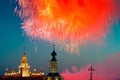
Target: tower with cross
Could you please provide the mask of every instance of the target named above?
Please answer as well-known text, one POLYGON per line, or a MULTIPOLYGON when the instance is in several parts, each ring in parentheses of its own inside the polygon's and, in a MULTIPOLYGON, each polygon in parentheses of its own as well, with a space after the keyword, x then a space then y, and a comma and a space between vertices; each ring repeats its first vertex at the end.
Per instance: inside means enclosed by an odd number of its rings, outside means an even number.
POLYGON ((91 65, 90 69, 88 69, 90 72, 90 80, 92 80, 93 76, 93 71, 95 71, 95 70, 91 65))
POLYGON ((56 58, 57 54, 55 50, 55 44, 53 44, 53 52, 51 53, 52 59, 50 60, 50 64, 49 71, 48 75, 44 77, 44 80, 64 80, 64 78, 59 74, 58 69, 58 62, 56 58))

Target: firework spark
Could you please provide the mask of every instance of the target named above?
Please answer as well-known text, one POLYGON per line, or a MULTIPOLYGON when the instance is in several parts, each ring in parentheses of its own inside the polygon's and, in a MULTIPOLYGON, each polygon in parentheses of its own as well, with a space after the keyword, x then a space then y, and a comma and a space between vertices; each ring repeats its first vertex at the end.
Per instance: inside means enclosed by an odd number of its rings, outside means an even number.
POLYGON ((88 41, 95 42, 99 41, 105 37, 111 25, 118 19, 119 15, 119 8, 116 0, 29 0, 17 0, 18 4, 15 10, 21 18, 23 20, 22 27, 22 28, 28 36, 34 39, 40 39, 45 41, 49 41, 50 43, 54 43, 58 44, 63 47, 64 44, 64 46, 67 51, 73 51, 71 52, 77 51, 79 46, 83 45, 88 41))

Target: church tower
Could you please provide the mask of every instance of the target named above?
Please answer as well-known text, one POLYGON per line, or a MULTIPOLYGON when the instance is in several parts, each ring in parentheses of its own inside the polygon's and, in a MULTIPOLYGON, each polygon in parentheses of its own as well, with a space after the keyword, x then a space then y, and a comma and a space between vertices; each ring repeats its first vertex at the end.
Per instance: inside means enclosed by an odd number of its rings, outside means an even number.
POLYGON ((50 63, 49 72, 52 73, 57 73, 58 72, 57 61, 55 56, 57 55, 55 51, 55 45, 53 45, 53 52, 51 53, 52 59, 51 58, 50 63))
POLYGON ((21 77, 30 77, 30 67, 28 63, 28 59, 27 61, 25 46, 24 49, 24 53, 22 58, 21 61, 19 68, 19 73, 21 77))
POLYGON ((55 45, 53 45, 53 52, 51 53, 52 59, 50 61, 49 74, 43 79, 46 80, 64 80, 62 76, 58 73, 58 63, 56 58, 57 54, 55 51, 55 45))

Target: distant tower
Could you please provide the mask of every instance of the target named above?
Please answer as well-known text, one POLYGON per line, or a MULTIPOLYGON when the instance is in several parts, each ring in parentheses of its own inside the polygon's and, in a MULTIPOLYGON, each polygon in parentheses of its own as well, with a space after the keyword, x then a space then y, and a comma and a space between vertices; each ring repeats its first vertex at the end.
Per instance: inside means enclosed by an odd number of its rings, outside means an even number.
POLYGON ((5 74, 3 75, 8 76, 9 75, 10 77, 9 73, 9 69, 7 68, 6 67, 5 74))
POLYGON ((94 80, 92 79, 93 77, 92 74, 93 76, 93 71, 95 71, 95 69, 93 69, 92 65, 89 70, 88 68, 89 72, 90 70, 90 80, 94 80))
POLYGON ((12 67, 11 76, 17 76, 16 72, 15 71, 14 67, 12 67))
POLYGON ((50 61, 49 74, 43 79, 46 80, 64 80, 62 76, 58 73, 58 65, 57 67, 58 63, 57 60, 55 56, 57 55, 55 51, 55 45, 53 45, 53 52, 51 53, 52 59, 50 61))
POLYGON ((25 46, 24 49, 24 53, 22 58, 21 61, 19 68, 19 73, 21 77, 30 77, 30 67, 28 63, 28 59, 27 61, 25 46))
POLYGON ((7 67, 5 73, 9 73, 9 71, 7 67))
POLYGON ((12 71, 11 73, 15 73, 15 70, 13 66, 12 71))
POLYGON ((37 73, 37 71, 35 67, 33 70, 33 73, 37 73))
POLYGON ((42 68, 40 68, 40 76, 44 76, 44 72, 42 68))

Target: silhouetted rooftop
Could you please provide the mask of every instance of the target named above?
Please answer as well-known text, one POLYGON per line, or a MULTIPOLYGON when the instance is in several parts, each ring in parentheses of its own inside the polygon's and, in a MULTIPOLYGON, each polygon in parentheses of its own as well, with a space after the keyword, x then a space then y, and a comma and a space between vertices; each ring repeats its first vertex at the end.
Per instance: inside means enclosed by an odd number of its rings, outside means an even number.
POLYGON ((56 77, 54 76, 60 76, 60 74, 58 73, 50 73, 46 76, 56 77))
POLYGON ((0 80, 43 80, 43 77, 0 77, 0 80))

